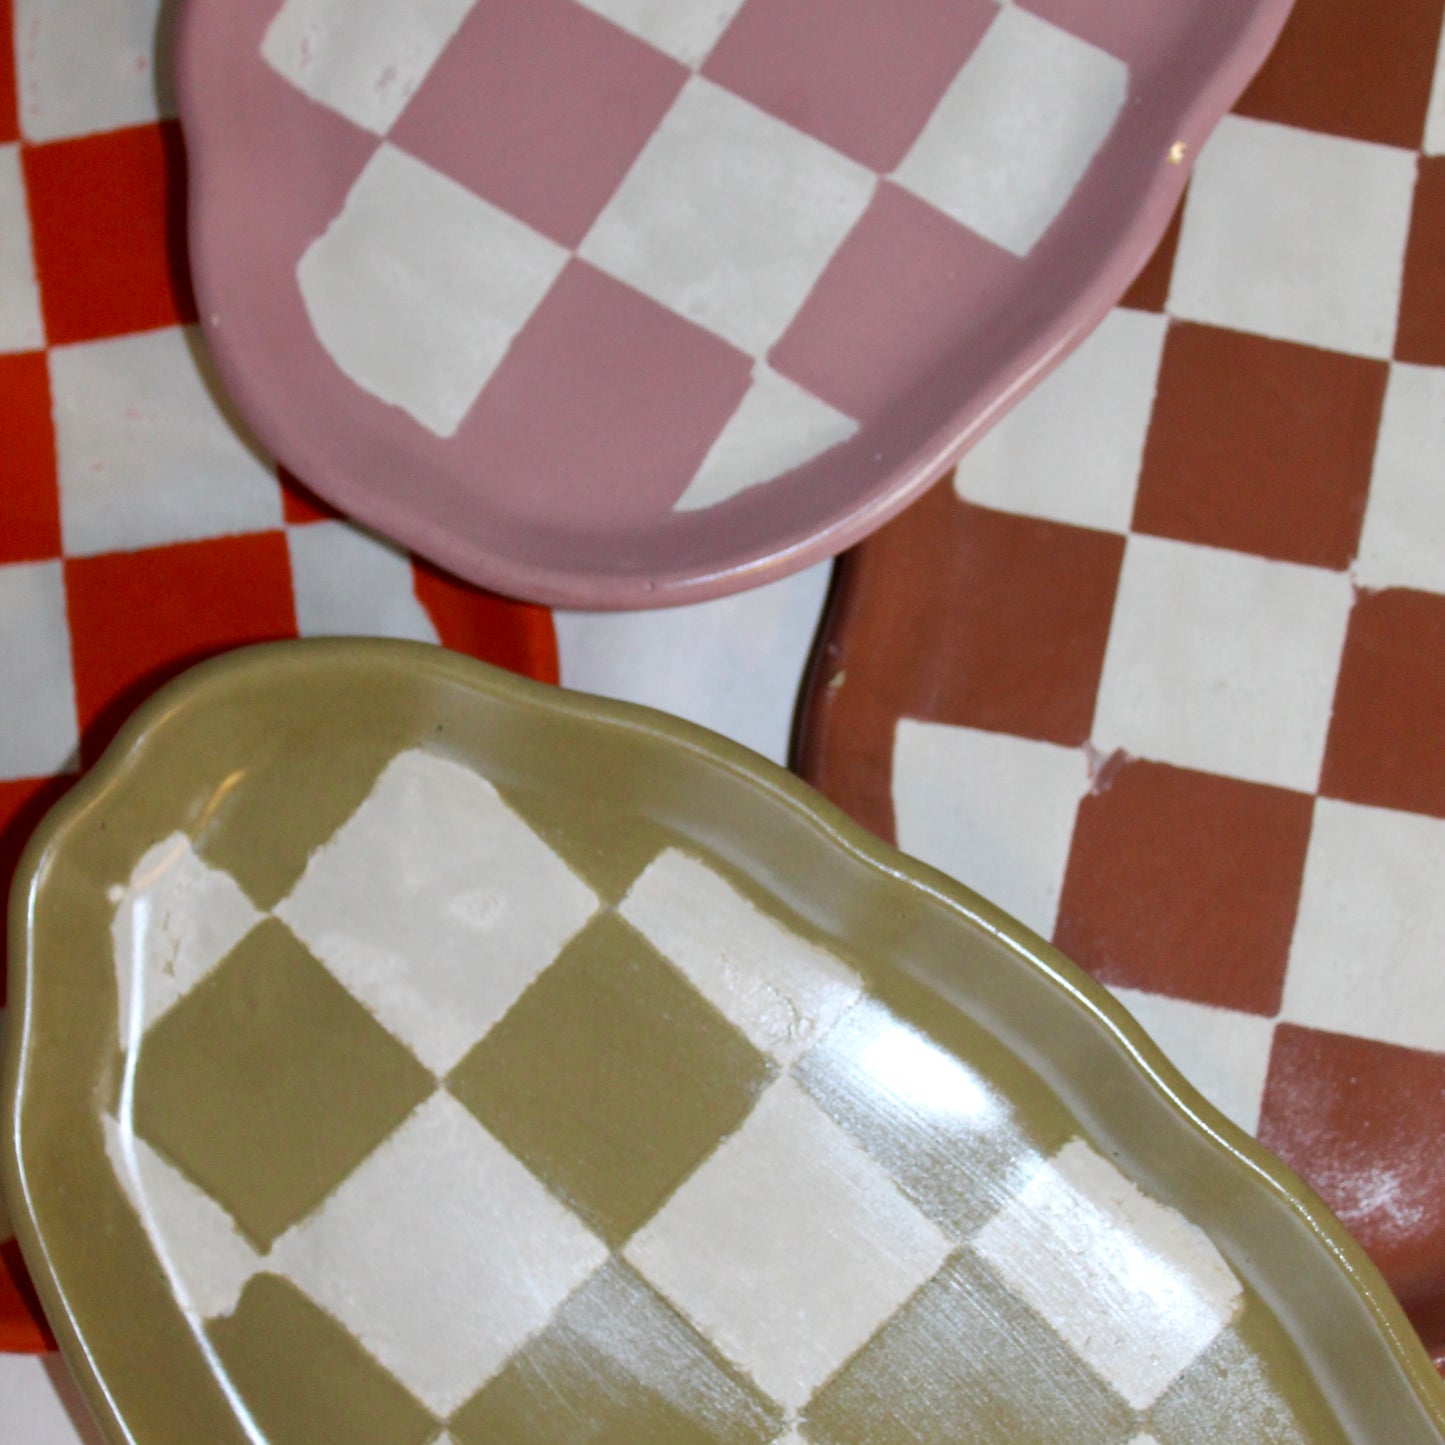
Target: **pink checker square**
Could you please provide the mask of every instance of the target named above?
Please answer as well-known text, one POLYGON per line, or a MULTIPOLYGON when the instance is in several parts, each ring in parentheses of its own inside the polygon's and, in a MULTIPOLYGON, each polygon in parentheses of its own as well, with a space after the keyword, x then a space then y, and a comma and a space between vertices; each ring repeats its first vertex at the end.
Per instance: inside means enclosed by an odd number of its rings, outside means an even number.
POLYGON ((1128 60, 1141 50, 1141 37, 1157 36, 1168 28, 1161 20, 1159 0, 1111 0, 1105 5, 1097 0, 1023 0, 1023 8, 1105 51, 1128 60))
POLYGON ((770 357, 773 367, 853 418, 867 422, 906 400, 897 393, 901 378, 916 378, 932 357, 940 376, 951 374, 953 394, 966 394, 968 378, 958 376, 958 337, 979 332, 979 320, 1015 283, 1022 263, 1015 256, 960 225, 911 193, 884 181, 858 225, 840 249, 770 357))
POLYGON ((458 438, 469 454, 486 458, 488 488, 540 528, 568 515, 604 519, 622 534, 670 508, 681 495, 749 388, 753 361, 727 343, 575 258, 564 270, 463 423, 458 438), (537 397, 567 397, 554 425, 539 424, 537 397), (598 491, 595 478, 627 474, 632 480, 627 490, 598 491))
POLYGON ((524 6, 499 0, 479 0, 391 132, 390 141, 556 241, 570 247, 579 243, 673 102, 688 74, 686 68, 571 0, 529 0, 524 6))
POLYGON ((959 0, 944 6, 934 0, 748 0, 704 67, 705 75, 767 111, 879 172, 889 172, 901 162, 958 72, 999 12, 996 0, 959 0))

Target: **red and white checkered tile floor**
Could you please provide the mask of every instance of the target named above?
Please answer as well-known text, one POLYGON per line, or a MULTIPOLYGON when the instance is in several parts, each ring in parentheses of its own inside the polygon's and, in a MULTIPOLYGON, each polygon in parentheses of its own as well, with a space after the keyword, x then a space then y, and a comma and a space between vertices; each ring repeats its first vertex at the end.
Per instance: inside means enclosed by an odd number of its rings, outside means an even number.
MULTIPOLYGON (((242 643, 301 635, 372 633, 436 641, 555 681, 555 644, 549 614, 468 589, 333 517, 257 449, 222 399, 197 337, 184 249, 184 166, 179 132, 152 74, 158 8, 147 0, 102 5, 0 0, 0 888, 7 889, 21 845, 44 810, 96 756, 142 696, 198 658, 242 643)), ((39 1349, 46 1343, 13 1242, 0 1243, 0 1349, 39 1349)), ((0 1419, 9 1386, 0 1377, 0 1419)))
POLYGON ((1207 1095, 1310 1179, 1374 1253, 1437 1352, 1445 1351, 1445 565, 1445 69, 1441 0, 1378 7, 1353 0, 1300 0, 1276 53, 1200 156, 1178 226, 1119 311, 962 462, 955 479, 861 549, 820 682, 847 682, 815 708, 821 741, 838 750, 825 788, 876 827, 891 814, 898 841, 1015 913, 1114 988, 1207 1095))

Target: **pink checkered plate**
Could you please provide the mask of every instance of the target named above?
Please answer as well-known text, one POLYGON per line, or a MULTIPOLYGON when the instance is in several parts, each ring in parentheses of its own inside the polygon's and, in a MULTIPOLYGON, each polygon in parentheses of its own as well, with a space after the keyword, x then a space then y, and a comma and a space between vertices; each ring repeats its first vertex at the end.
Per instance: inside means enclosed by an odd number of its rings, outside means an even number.
POLYGON ((1197 1095, 1107 992, 998 908, 866 834, 796 778, 724 739, 658 713, 547 688, 431 646, 343 639, 267 645, 204 664, 151 700, 39 831, 17 882, 1 1172, 46 1313, 110 1441, 147 1445, 359 1441, 366 1445, 556 1445, 589 1437, 664 1445, 953 1445, 1011 1445, 1073 1437, 1083 1445, 1441 1445, 1445 1390, 1380 1275, 1316 1195, 1197 1095))
POLYGON ((707 599, 787 574, 851 546, 904 507, 1094 327, 1148 256, 1179 199, 1193 155, 1270 49, 1290 0, 842 0, 435 0, 423 7, 382 0, 189 0, 178 30, 179 97, 192 169, 192 246, 202 322, 228 387, 266 445, 334 505, 469 580, 519 597, 578 607, 645 607, 707 599))

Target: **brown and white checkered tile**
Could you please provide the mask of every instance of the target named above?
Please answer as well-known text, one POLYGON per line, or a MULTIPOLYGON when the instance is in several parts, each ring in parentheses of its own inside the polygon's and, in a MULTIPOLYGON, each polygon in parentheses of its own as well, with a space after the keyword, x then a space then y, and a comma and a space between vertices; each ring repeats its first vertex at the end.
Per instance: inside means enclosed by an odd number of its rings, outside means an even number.
POLYGON ((849 558, 817 660, 802 747, 802 770, 857 817, 1000 902, 1117 990, 1206 1094, 1314 1182, 1384 1266, 1438 1358, 1445 1362, 1445 1222, 1439 1174, 1445 1111, 1438 1075, 1445 1052, 1445 638, 1445 245, 1445 71, 1440 0, 1378 8, 1348 0, 1299 0, 1276 54, 1200 156, 1178 225, 1121 308, 924 501, 849 558))
POLYGON ((1145 1195, 1080 1136, 1050 1140, 996 1072, 913 1026, 871 992, 864 974, 754 903, 704 858, 666 846, 621 888, 593 887, 485 780, 456 763, 415 750, 395 757, 269 908, 181 833, 152 847, 111 895, 120 1020, 117 1108, 105 1125, 110 1158, 189 1322, 263 1433, 290 1417, 324 1423, 328 1390, 368 1400, 374 1441, 570 1440, 576 1424, 669 1443, 950 1440, 965 1402, 979 1439, 1005 1441, 1066 1431, 1088 1442, 1200 1445, 1218 1438, 1197 1400, 1222 1393, 1284 1443, 1310 1439, 1308 1420, 1260 1375, 1280 1327, 1197 1225, 1145 1195))

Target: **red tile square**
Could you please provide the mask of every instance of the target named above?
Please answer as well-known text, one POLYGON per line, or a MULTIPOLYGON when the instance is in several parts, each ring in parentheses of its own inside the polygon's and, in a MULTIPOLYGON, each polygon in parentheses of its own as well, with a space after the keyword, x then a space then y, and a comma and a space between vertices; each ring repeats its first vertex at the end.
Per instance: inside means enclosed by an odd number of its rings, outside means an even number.
POLYGON ((1338 0, 1297 0, 1278 44, 1235 110, 1241 115, 1417 150, 1422 140, 1445 4, 1440 0, 1418 0, 1380 5, 1338 0))
POLYGON ((13 44, 14 34, 14 22, 11 0, 0 0, 0 143, 11 142, 19 139, 18 104, 13 44))
POLYGON ((769 359, 775 368, 855 419, 868 421, 909 400, 902 391, 913 386, 920 375, 934 372, 948 381, 946 389, 954 405, 973 383, 982 384, 992 369, 981 348, 975 348, 977 376, 969 374, 970 362, 961 352, 959 337, 976 329, 979 313, 988 314, 996 297, 1009 294, 1018 274, 1019 260, 898 187, 884 181, 858 225, 843 244, 769 359))
POLYGON ((1119 756, 1105 764, 1079 809, 1054 937, 1061 949, 1105 983, 1268 1016, 1279 1008, 1310 835, 1313 801, 1309 795, 1119 756))
POLYGON ((196 321, 185 242, 185 163, 179 127, 172 121, 24 148, 23 152, 43 310, 50 344, 57 345, 196 321))
MULTIPOLYGON (((8 899, 12 880, 21 855, 34 829, 49 810, 76 780, 72 776, 0 781, 0 900, 8 899)), ((6 931, 0 927, 0 1009, 6 1005, 6 931)))
POLYGON ((712 53, 703 74, 794 126, 879 172, 891 172, 903 159, 959 71, 998 14, 996 0, 957 0, 945 6, 934 0, 748 0, 712 53))
POLYGON ((318 496, 283 466, 278 465, 277 471, 281 490, 284 520, 289 524, 298 525, 341 518, 342 514, 318 496))
POLYGON ((933 488, 913 506, 914 522, 926 515, 930 525, 911 529, 917 548, 908 563, 939 627, 921 627, 894 640, 897 676, 917 680, 919 693, 895 699, 895 714, 1075 746, 1089 737, 1124 547, 1121 536, 983 509, 959 501, 949 484, 933 488), (919 665, 916 652, 934 653, 942 645, 950 654, 947 667, 919 665))
POLYGON ((1162 314, 1166 307, 1182 226, 1183 204, 1181 199, 1157 247, 1119 303, 1126 308, 1162 314))
POLYGON ((529 0, 523 6, 501 0, 480 0, 391 132, 389 140, 565 246, 578 245, 688 78, 686 68, 571 0, 529 0))
POLYGON ((284 534, 278 531, 179 545, 132 553, 67 559, 65 569, 83 759, 92 762, 135 707, 161 684, 207 656, 249 643, 297 635, 288 550, 284 534))
POLYGON ((434 623, 441 645, 532 678, 555 684, 560 680, 557 641, 549 608, 516 601, 473 587, 421 559, 413 557, 414 591, 434 623))
POLYGON ((1410 233, 1407 246, 1395 356, 1404 362, 1445 367, 1445 156, 1420 158, 1410 233))
POLYGON ((628 526, 650 524, 680 496, 749 387, 752 361, 718 338, 579 260, 568 264, 462 424, 457 440, 469 453, 487 458, 487 483, 519 517, 555 531, 557 518, 575 515, 599 476, 629 476, 628 488, 609 494, 608 517, 621 535, 628 526), (538 423, 537 396, 567 397, 567 406, 553 425, 538 423))
POLYGON ((1132 525, 1138 531, 1288 561, 1342 570, 1354 560, 1368 493, 1389 363, 1177 321, 1167 335, 1132 525))
POLYGON ((37 1354, 57 1349, 56 1342, 44 1318, 39 1301, 16 1242, 11 1240, 0 1243, 0 1352, 37 1354))
POLYGON ((1322 774, 1321 793, 1348 801, 1445 817, 1445 633, 1445 596, 1402 589, 1359 593, 1349 623, 1322 774))
POLYGON ((0 563, 50 559, 60 555, 61 543, 58 486, 49 383, 45 354, 36 352, 0 356, 0 432, 4 435, 0 454, 0 563))
POLYGON ((1445 1249, 1445 1056, 1281 1023, 1275 1033, 1259 1128, 1259 1140, 1299 1172, 1323 1197, 1377 1263, 1437 1359, 1445 1349, 1445 1278, 1439 1268, 1445 1249))

